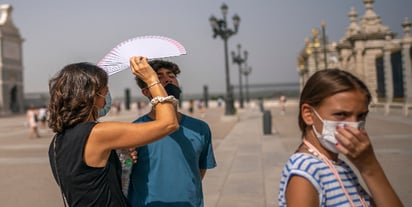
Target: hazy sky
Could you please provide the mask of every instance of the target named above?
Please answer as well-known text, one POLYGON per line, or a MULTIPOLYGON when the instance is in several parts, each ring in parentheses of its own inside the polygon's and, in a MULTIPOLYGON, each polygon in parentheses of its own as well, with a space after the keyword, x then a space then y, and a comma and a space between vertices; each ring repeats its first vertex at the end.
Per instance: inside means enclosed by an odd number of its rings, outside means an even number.
MULTIPOLYGON (((56 1, 48 0, 10 0, 1 2, 1 4, 11 4, 13 8, 12 18, 24 39, 23 47, 25 92, 48 92, 48 79, 65 65, 70 63, 84 61, 96 63, 101 59, 115 46, 124 40, 138 36, 151 35, 160 35, 172 38, 183 44, 188 52, 187 55, 168 59, 178 63, 183 71, 179 79, 185 94, 201 93, 204 85, 208 85, 210 93, 225 92, 225 82, 223 42, 220 38, 213 39, 209 18, 212 14, 218 18, 223 18, 219 7, 225 2, 228 6, 229 27, 233 29, 231 17, 237 13, 241 19, 239 33, 229 38, 229 52, 235 50, 238 43, 249 52, 248 63, 253 69, 249 77, 249 84, 268 83, 299 82, 296 70, 296 57, 304 45, 304 39, 311 35, 311 28, 319 27, 322 20, 326 21, 326 32, 330 41, 337 41, 342 38, 345 30, 349 24, 348 14, 352 6, 358 12, 358 19, 364 15, 365 8, 362 0, 204 0, 85 0, 56 1)), ((376 0, 374 6, 374 11, 381 16, 382 23, 388 27, 399 36, 403 35, 401 24, 407 15, 412 21, 412 0, 376 0)), ((114 97, 123 96, 125 88, 130 88, 134 96, 140 94, 129 71, 124 71, 110 76, 110 90, 114 97)), ((231 83, 238 84, 238 66, 233 64, 229 55, 231 83)))

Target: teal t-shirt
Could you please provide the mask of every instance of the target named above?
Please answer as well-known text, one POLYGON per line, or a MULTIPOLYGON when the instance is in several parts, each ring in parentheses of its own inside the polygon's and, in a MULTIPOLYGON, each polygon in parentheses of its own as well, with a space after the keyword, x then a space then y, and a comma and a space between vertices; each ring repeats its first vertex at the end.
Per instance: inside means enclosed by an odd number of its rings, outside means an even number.
MULTIPOLYGON (((136 148, 138 155, 138 159, 137 163, 133 165, 129 183, 128 198, 133 207, 152 206, 163 207, 161 206, 196 207, 203 207, 203 201, 202 182, 199 169, 207 169, 214 168, 216 164, 212 146, 211 132, 207 123, 201 120, 193 118, 182 114, 182 118, 179 130, 166 137, 145 146, 136 148)), ((134 121, 134 123, 154 121, 149 116, 145 115, 134 121)))

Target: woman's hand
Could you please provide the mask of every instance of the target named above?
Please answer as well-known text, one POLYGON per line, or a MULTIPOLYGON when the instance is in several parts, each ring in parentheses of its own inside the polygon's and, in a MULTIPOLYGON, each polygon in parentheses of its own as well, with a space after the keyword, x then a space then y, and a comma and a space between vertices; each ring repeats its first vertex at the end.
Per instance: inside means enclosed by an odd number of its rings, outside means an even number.
POLYGON ((135 57, 130 58, 130 64, 132 73, 137 76, 141 79, 147 84, 149 84, 160 81, 159 80, 157 75, 148 63, 147 59, 144 57, 139 56, 135 56, 135 57))
POLYGON ((376 164, 377 161, 369 138, 367 133, 365 129, 358 129, 350 126, 346 126, 342 127, 338 126, 337 129, 337 134, 334 136, 338 139, 339 143, 337 146, 341 153, 345 155, 361 172, 368 169, 372 165, 376 164))
POLYGON ((373 200, 374 206, 392 206, 401 207, 403 205, 396 193, 389 182, 375 154, 369 138, 365 130, 366 129, 359 129, 348 126, 344 127, 338 127, 336 137, 340 143, 337 147, 355 166, 358 169, 370 192, 373 200))

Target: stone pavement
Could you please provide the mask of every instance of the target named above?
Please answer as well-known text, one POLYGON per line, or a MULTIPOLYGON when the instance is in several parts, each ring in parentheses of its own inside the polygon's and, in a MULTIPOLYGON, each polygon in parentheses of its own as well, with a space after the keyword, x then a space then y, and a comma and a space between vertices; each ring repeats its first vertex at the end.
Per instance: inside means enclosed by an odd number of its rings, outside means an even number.
MULTIPOLYGON (((265 102, 265 108, 271 111, 272 117, 272 135, 263 135, 263 116, 259 109, 253 104, 239 110, 236 116, 223 116, 223 107, 219 108, 211 103, 209 108, 203 114, 196 110, 194 116, 207 121, 211 127, 213 136, 213 143, 218 166, 214 169, 208 171, 203 182, 205 201, 205 207, 262 207, 277 206, 277 192, 280 173, 289 155, 294 151, 300 140, 300 135, 297 125, 297 102, 289 99, 286 114, 280 115, 280 110, 276 103, 265 102)), ((1 206, 10 207, 30 206, 34 207, 63 206, 59 189, 51 175, 47 155, 47 151, 52 135, 51 131, 47 129, 41 129, 42 138, 31 140, 27 138, 28 129, 24 125, 24 116, 13 116, 11 117, 0 117, 0 186, 0 196, 1 206)), ((412 173, 412 118, 398 115, 383 116, 380 111, 371 112, 366 126, 373 143, 375 151, 392 184, 406 206, 412 206, 412 181, 408 178, 412 173)), ((134 108, 129 112, 122 111, 119 115, 111 114, 102 120, 116 120, 129 122, 146 111, 137 112, 134 108)))

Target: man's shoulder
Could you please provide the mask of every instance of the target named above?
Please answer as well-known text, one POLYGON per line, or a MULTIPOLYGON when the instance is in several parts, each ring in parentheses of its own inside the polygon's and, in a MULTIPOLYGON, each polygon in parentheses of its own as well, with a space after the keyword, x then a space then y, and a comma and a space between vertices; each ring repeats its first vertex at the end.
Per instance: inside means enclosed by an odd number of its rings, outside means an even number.
POLYGON ((182 113, 183 118, 188 122, 190 123, 203 124, 208 126, 208 123, 203 120, 190 116, 186 114, 184 114, 182 113))

